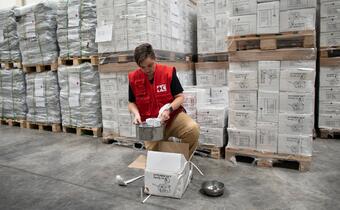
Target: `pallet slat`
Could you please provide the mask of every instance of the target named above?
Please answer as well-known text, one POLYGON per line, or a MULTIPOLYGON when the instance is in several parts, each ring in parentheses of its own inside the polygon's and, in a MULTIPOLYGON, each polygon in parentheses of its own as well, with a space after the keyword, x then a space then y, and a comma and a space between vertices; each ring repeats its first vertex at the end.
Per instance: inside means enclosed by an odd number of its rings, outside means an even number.
POLYGON ((329 128, 330 129, 326 128, 319 128, 320 132, 320 138, 325 139, 340 139, 340 128, 336 129, 337 128, 331 128, 333 129, 329 128))
POLYGON ((18 119, 0 119, 0 124, 3 125, 7 125, 12 127, 15 126, 22 128, 26 128, 26 120, 18 119))
POLYGON ((61 65, 79 65, 85 62, 88 62, 92 64, 93 65, 98 65, 99 63, 99 59, 97 55, 92 55, 94 56, 79 57, 75 57, 63 58, 59 57, 58 60, 58 64, 61 65))
POLYGON ((102 135, 102 128, 87 128, 83 127, 67 126, 63 126, 62 129, 63 132, 66 133, 73 133, 79 136, 84 135, 89 135, 95 137, 101 137, 102 135))
POLYGON ((55 63, 44 65, 46 64, 29 65, 23 65, 23 68, 24 72, 28 73, 35 72, 52 71, 56 71, 58 67, 58 63, 56 61, 55 63))
POLYGON ((195 153, 201 156, 206 156, 215 159, 220 159, 224 158, 224 151, 225 153, 224 147, 218 147, 214 145, 200 144, 199 144, 198 148, 197 148, 195 153))
POLYGON ((17 68, 21 69, 22 67, 22 63, 20 62, 14 62, 16 61, 10 62, 5 61, 0 63, 1 68, 3 68, 7 70, 15 68, 17 68))
POLYGON ((48 131, 57 132, 61 132, 61 124, 59 123, 45 124, 47 123, 39 123, 29 122, 29 120, 26 124, 26 128, 31 129, 38 129, 40 131, 48 131))
POLYGON ((325 58, 340 57, 340 47, 329 47, 325 48, 321 48, 320 51, 320 56, 321 58, 325 58))

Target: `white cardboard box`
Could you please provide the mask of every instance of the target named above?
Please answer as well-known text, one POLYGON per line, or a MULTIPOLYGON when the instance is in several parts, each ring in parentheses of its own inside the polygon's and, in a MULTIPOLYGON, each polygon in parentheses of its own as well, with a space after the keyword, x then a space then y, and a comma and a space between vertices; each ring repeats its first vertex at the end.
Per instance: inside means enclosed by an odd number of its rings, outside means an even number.
POLYGON ((235 110, 240 110, 257 111, 257 91, 229 91, 229 108, 235 110))
POLYGON ((227 85, 227 70, 225 69, 209 69, 211 70, 203 69, 196 69, 196 80, 197 86, 222 86, 227 85))
POLYGON ((256 32, 257 26, 256 28, 257 16, 255 15, 243 15, 245 16, 240 16, 230 17, 229 24, 228 32, 228 36, 246 35, 251 34, 256 34, 256 32))
POLYGON ((280 61, 259 61, 258 66, 258 80, 259 90, 262 91, 279 91, 279 87, 280 69, 280 61))
POLYGON ((319 90, 319 101, 329 101, 340 102, 340 87, 320 87, 319 90))
POLYGON ((321 33, 320 36, 320 47, 338 46, 340 45, 340 31, 338 32, 331 32, 321 33))
POLYGON ((324 66, 320 66, 320 85, 321 87, 325 86, 336 87, 334 86, 340 87, 340 66, 328 67, 324 66))
POLYGON ((340 16, 340 2, 337 0, 329 0, 331 1, 323 2, 321 4, 320 15, 321 17, 336 16, 340 16))
POLYGON ((207 106, 198 107, 197 110, 197 122, 200 126, 207 127, 220 128, 224 128, 227 124, 227 111, 226 106, 207 105, 207 106))
POLYGON ((276 153, 277 151, 278 137, 278 123, 258 122, 257 123, 257 129, 256 127, 257 132, 256 145, 256 149, 259 151, 263 151, 276 153))
POLYGON ((314 115, 312 114, 279 114, 279 133, 281 134, 302 135, 312 135, 314 126, 314 115))
POLYGON ((312 135, 286 135, 280 134, 278 138, 279 138, 278 143, 278 153, 289 154, 304 155, 311 156, 312 154, 312 145, 313 139, 312 135))
POLYGON ((314 113, 314 93, 308 93, 288 92, 280 92, 280 113, 302 114, 310 114, 314 113))
POLYGON ((255 130, 256 128, 256 121, 257 115, 256 111, 249 111, 237 110, 233 110, 229 109, 228 116, 228 128, 231 128, 245 130, 255 130))
POLYGON ((319 127, 322 128, 340 128, 340 115, 330 114, 320 114, 319 117, 319 127))
POLYGON ((274 2, 261 3, 257 5, 257 34, 276 33, 280 32, 279 31, 279 18, 280 12, 279 8, 280 6, 280 2, 278 1, 272 1, 274 2))
POLYGON ((280 10, 290 10, 297 9, 312 8, 316 8, 317 2, 317 0, 280 0, 280 10))
POLYGON ((316 10, 315 8, 311 8, 309 9, 291 10, 285 11, 281 11, 280 14, 280 32, 295 31, 315 30, 315 22, 316 10))
POLYGON ((229 12, 231 16, 247 15, 252 14, 256 14, 257 4, 257 0, 229 0, 228 5, 229 12))
POLYGON ((228 72, 228 85, 230 90, 256 90, 258 89, 257 80, 257 72, 255 71, 234 71, 232 70, 228 72))
POLYGON ((279 104, 279 92, 259 91, 258 94, 258 109, 257 120, 267 122, 278 122, 279 104))
POLYGON ((229 70, 232 71, 236 71, 234 72, 241 71, 257 71, 258 69, 258 62, 256 61, 246 61, 242 62, 230 62, 229 65, 229 70))
POLYGON ((228 143, 227 147, 232 148, 239 148, 252 149, 256 149, 256 130, 243 130, 228 128, 228 143))
POLYGON ((211 96, 211 104, 221 104, 228 105, 228 93, 229 89, 228 86, 218 86, 216 87, 211 87, 211 92, 210 90, 211 96))
POLYGON ((218 128, 204 127, 200 127, 200 131, 199 142, 205 144, 209 144, 214 145, 218 147, 222 147, 224 146, 226 142, 226 138, 225 134, 226 128, 218 128))
POLYGON ((340 113, 340 102, 326 101, 319 101, 319 113, 322 114, 335 114, 339 115, 340 113))
POLYGON ((147 194, 177 198, 181 198, 190 182, 191 174, 189 162, 185 158, 183 154, 175 153, 148 151, 145 171, 144 184, 145 188, 144 189, 147 194))
MULTIPOLYGON (((340 31, 340 14, 337 16, 324 17, 320 19, 320 24, 321 32, 335 32, 340 31)), ((340 8, 339 9, 340 11, 340 8)))

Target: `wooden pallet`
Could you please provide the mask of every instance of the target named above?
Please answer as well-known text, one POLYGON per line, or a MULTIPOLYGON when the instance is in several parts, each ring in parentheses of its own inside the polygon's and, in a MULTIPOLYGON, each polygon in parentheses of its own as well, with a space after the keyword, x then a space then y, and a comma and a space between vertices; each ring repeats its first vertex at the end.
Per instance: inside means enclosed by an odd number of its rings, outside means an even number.
POLYGON ((253 49, 270 50, 284 48, 297 48, 295 47, 304 48, 315 48, 315 31, 301 31, 299 32, 288 32, 276 34, 251 35, 239 36, 231 36, 227 37, 228 52, 240 51, 253 49))
POLYGON ((325 58, 340 57, 340 47, 329 47, 325 48, 321 48, 320 51, 320 56, 321 58, 325 58))
POLYGON ((45 124, 47 123, 40 123, 28 122, 27 120, 26 124, 26 128, 33 129, 37 129, 41 131, 48 131, 57 132, 61 132, 61 124, 59 123, 45 124))
POLYGON ((35 72, 52 71, 56 71, 58 67, 58 63, 56 62, 54 62, 54 63, 46 65, 42 64, 32 65, 23 65, 23 68, 24 72, 28 73, 35 72))
POLYGON ((7 125, 12 127, 15 126, 22 128, 26 128, 26 120, 18 119, 7 119, 4 118, 0 119, 0 124, 3 125, 7 125))
POLYGON ((235 157, 237 161, 243 161, 255 164, 260 167, 275 167, 290 168, 294 168, 300 171, 306 171, 310 170, 311 162, 312 157, 308 156, 299 155, 281 154, 277 154, 269 152, 263 152, 247 149, 243 149, 225 148, 225 160, 231 160, 235 157))
POLYGON ((0 64, 0 68, 3 68, 7 70, 17 68, 21 69, 22 67, 22 63, 20 62, 12 62, 2 61, 0 64))
POLYGON ((93 65, 98 65, 99 63, 99 59, 97 55, 92 55, 94 56, 71 57, 67 58, 63 58, 59 57, 58 60, 58 64, 61 65, 69 65, 67 66, 79 65, 85 62, 91 63, 93 65))
POLYGON ((331 129, 325 128, 319 128, 320 132, 320 138, 325 139, 340 139, 340 128, 336 129, 336 128, 331 129))
POLYGON ((222 53, 212 53, 202 54, 198 54, 197 57, 198 62, 217 62, 228 61, 228 53, 226 52, 222 53))
POLYGON ((63 132, 66 133, 73 133, 79 136, 83 135, 87 135, 95 137, 101 137, 102 135, 102 128, 87 128, 83 127, 67 126, 63 126, 62 129, 63 132))
POLYGON ((129 147, 135 149, 145 149, 144 143, 142 143, 136 140, 136 138, 128 137, 117 136, 112 138, 107 136, 107 137, 104 138, 108 141, 109 141, 109 143, 121 146, 129 147))
POLYGON ((202 156, 210 157, 214 159, 219 159, 224 158, 224 155, 225 151, 224 147, 218 147, 214 145, 212 145, 200 144, 197 149, 196 148, 195 154, 202 156))

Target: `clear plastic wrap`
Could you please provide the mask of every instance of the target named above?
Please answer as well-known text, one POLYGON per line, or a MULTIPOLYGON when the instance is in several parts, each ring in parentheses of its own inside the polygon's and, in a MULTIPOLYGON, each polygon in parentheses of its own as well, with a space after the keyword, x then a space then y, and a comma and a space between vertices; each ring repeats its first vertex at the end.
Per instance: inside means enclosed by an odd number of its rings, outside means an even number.
POLYGON ((96 16, 96 5, 95 0, 59 0, 57 8, 57 37, 60 50, 60 57, 88 56, 97 54, 97 45, 95 42, 95 37, 97 21, 96 16))
POLYGON ((8 9, 1 9, 0 12, 0 61, 20 61, 21 59, 21 55, 19 47, 19 40, 17 32, 17 25, 16 23, 14 10, 15 9, 12 8, 8 9))
POLYGON ((25 119, 27 111, 26 100, 26 93, 25 76, 24 72, 20 69, 11 69, 9 70, 0 70, 0 109, 1 117, 5 118, 16 119, 25 119))
POLYGON ((101 102, 100 93, 99 74, 96 66, 94 66, 89 63, 85 63, 75 66, 59 66, 58 71, 58 80, 60 88, 60 100, 62 119, 62 125, 67 126, 86 127, 95 128, 102 127, 101 102))
POLYGON ((44 71, 46 72, 35 73, 31 73, 26 75, 26 89, 27 87, 26 96, 27 105, 28 107, 27 120, 33 123, 46 123, 44 124, 60 123, 61 121, 60 105, 59 96, 59 89, 58 82, 57 73, 53 71, 44 71))
POLYGON ((15 15, 19 18, 17 26, 19 38, 19 42, 20 48, 22 55, 22 63, 25 65, 33 65, 40 64, 47 65, 52 63, 56 61, 58 57, 58 50, 56 34, 56 1, 47 1, 47 0, 36 4, 15 8, 15 15))

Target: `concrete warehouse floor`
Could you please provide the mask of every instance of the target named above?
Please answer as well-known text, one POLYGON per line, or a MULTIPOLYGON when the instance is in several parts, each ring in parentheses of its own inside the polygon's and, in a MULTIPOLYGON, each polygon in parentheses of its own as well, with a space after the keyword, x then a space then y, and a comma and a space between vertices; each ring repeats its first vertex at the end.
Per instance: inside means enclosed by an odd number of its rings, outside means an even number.
POLYGON ((196 171, 192 182, 181 200, 161 197, 151 197, 146 204, 140 204, 140 189, 143 184, 142 179, 127 187, 119 187, 113 182, 117 173, 129 178, 139 174, 143 171, 127 168, 128 164, 134 160, 141 152, 128 148, 102 144, 99 139, 62 133, 55 134, 50 132, 0 126, 0 209, 82 209, 135 209, 139 208, 152 209, 300 209, 339 209, 340 205, 340 140, 326 140, 316 139, 314 146, 314 156, 311 171, 302 173, 295 170, 278 168, 269 169, 257 168, 245 163, 240 163, 236 166, 224 160, 214 160, 195 156, 194 161, 204 172, 206 176, 202 178, 196 171), (201 182, 207 179, 215 179, 225 182, 226 192, 221 198, 211 198, 201 195, 199 191, 201 182))

